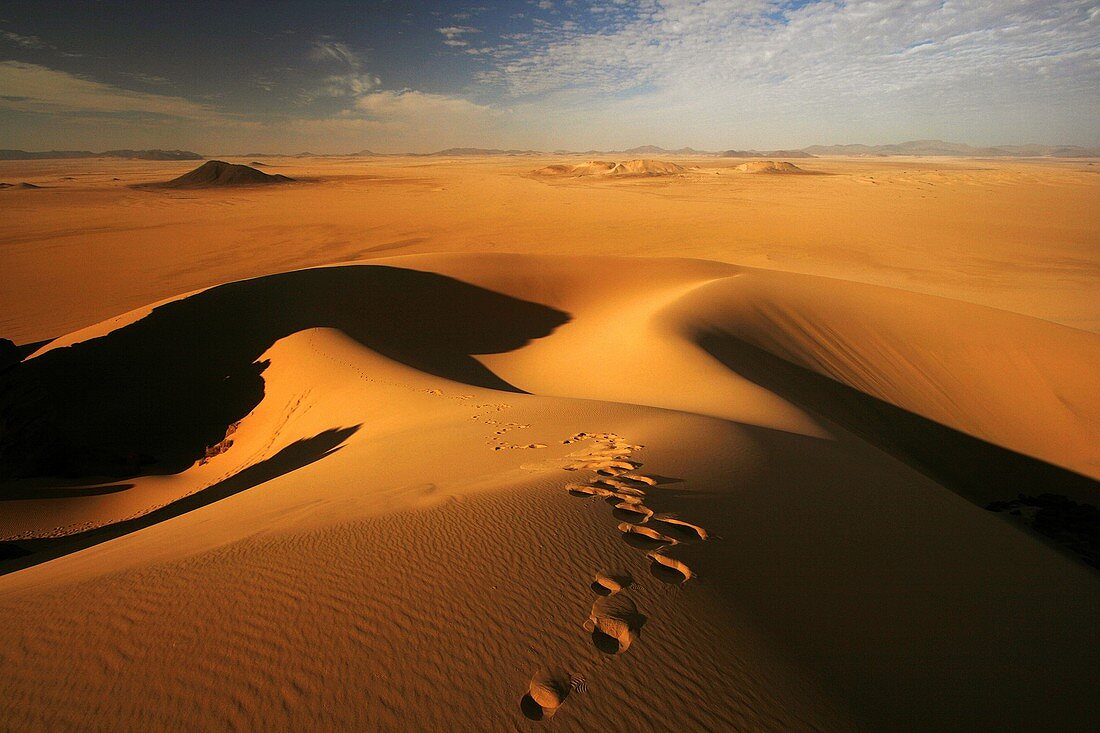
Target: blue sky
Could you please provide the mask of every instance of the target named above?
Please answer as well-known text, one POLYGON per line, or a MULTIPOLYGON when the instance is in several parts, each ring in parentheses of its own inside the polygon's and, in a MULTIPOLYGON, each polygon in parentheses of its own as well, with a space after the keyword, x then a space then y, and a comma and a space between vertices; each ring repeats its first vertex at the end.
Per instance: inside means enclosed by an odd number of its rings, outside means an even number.
POLYGON ((0 147, 45 148, 183 147, 206 152, 274 152, 425 151, 453 146, 559 149, 620 148, 647 143, 712 149, 789 147, 836 142, 874 143, 933 137, 983 144, 1037 142, 1100 145, 1100 0, 610 0, 514 0, 510 2, 205 2, 54 2, 9 0, 0 9, 0 147))

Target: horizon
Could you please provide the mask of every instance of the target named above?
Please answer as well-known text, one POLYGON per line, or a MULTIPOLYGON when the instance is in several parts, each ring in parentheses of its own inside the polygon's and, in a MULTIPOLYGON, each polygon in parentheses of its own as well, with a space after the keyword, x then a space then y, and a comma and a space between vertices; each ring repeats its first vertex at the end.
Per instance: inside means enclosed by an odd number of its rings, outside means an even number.
POLYGON ((647 145, 666 148, 798 150, 813 145, 877 145, 919 140, 963 140, 975 147, 1034 145, 1100 147, 1100 53, 1094 41, 1100 28, 1100 7, 1083 0, 945 3, 923 0, 898 8, 861 0, 619 1, 611 4, 534 0, 522 4, 431 2, 353 7, 331 2, 283 5, 146 3, 12 3, 0 15, 0 139, 4 148, 30 150, 263 150, 273 154, 341 154, 366 149, 383 154, 428 153, 451 148, 612 151, 647 145))
MULTIPOLYGON (((264 155, 278 157, 312 156, 317 157, 389 156, 430 156, 459 151, 474 151, 487 154, 528 155, 564 155, 637 153, 647 148, 662 154, 696 154, 720 157, 728 152, 769 154, 780 153, 805 152, 812 148, 838 148, 861 147, 871 149, 929 143, 972 148, 977 152, 995 149, 1008 150, 1016 148, 1080 148, 1084 157, 1092 157, 1100 151, 1072 144, 1043 142, 997 143, 981 146, 958 140, 920 139, 871 144, 859 142, 833 143, 816 143, 800 147, 786 146, 763 150, 750 147, 728 147, 721 149, 701 149, 685 145, 668 148, 647 143, 616 149, 602 149, 575 150, 563 149, 546 150, 491 147, 487 145, 456 146, 419 152, 406 150, 386 151, 366 149, 321 153, 305 150, 268 150, 238 151, 220 150, 209 152, 174 147, 168 148, 139 148, 132 146, 98 150, 59 148, 32 150, 17 148, 0 148, 0 152, 20 152, 35 156, 50 153, 88 153, 99 155, 115 152, 147 153, 151 152, 196 154, 207 161, 222 156, 235 157, 264 155)), ((909 156, 922 157, 918 153, 897 153, 901 157, 909 156)), ((935 152, 927 156, 936 157, 935 152)))

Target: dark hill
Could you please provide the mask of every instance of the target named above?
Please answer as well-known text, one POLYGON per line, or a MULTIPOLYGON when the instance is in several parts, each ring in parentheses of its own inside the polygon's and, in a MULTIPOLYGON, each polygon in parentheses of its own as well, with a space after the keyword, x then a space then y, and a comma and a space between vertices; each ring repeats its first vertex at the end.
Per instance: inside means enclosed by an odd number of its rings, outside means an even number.
POLYGON ((295 180, 282 175, 270 175, 249 166, 229 163, 223 161, 211 160, 192 171, 158 186, 169 188, 191 188, 254 185, 289 182, 295 180))

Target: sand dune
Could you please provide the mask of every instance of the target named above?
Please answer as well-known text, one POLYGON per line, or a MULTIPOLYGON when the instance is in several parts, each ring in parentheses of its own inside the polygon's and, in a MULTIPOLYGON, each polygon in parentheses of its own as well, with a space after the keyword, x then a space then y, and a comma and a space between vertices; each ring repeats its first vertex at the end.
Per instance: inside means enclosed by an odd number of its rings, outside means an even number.
MULTIPOLYGON (((20 347, 0 340, 0 615, 0 721, 13 730, 145 729, 354 730, 850 730, 1090 730, 1100 724, 1095 627, 1100 595, 1086 524, 1016 498, 1046 492, 1095 505, 1100 474, 1100 403, 1093 388, 1100 336, 1046 317, 1091 324, 1087 245, 1094 227, 1085 173, 1066 184, 1047 168, 871 168, 829 160, 830 176, 737 176, 719 164, 653 183, 601 185, 613 162, 565 186, 529 174, 531 164, 364 162, 323 184, 203 193, 220 218, 176 242, 153 220, 193 216, 192 196, 154 196, 110 183, 114 173, 144 181, 184 170, 134 161, 13 202, 19 220, 0 223, 15 279, 78 259, 121 264, 87 293, 57 274, 72 303, 65 320, 35 309, 46 297, 21 285, 3 293, 20 347), (1082 229, 1044 230, 1045 255, 1015 241, 1029 228, 983 222, 995 243, 937 237, 930 223, 920 247, 881 223, 938 187, 980 212, 994 186, 1022 212, 1057 205, 1080 212, 1082 229), (784 225, 809 210, 840 244, 831 260, 784 225), (68 200, 82 215, 51 221, 33 216, 68 200), (835 208, 845 222, 885 207, 857 229, 829 228, 835 208), (178 244, 142 261, 141 240, 178 244), (450 239, 432 233, 428 211, 450 223, 450 239), (498 233, 491 212, 515 210, 514 222, 498 233), (1043 305, 1056 279, 1067 302, 1043 305), (315 229, 279 218, 291 207, 315 229), (768 255, 744 255, 758 240, 768 255)), ((66 162, 36 162, 32 182, 70 172, 66 162)), ((299 178, 317 170, 284 158, 278 166, 299 178)))
POLYGON ((618 726, 691 729, 881 729, 1070 727, 1100 715, 1093 701, 1097 647, 1079 643, 1100 606, 1095 574, 1077 559, 983 509, 978 498, 852 430, 860 405, 806 400, 819 378, 952 425, 1032 461, 1095 473, 1096 402, 1088 388, 1096 337, 1009 313, 882 288, 700 261, 500 255, 436 255, 298 271, 206 289, 91 327, 48 345, 3 377, 7 415, 36 406, 37 430, 4 435, 10 460, 23 459, 24 478, 7 481, 0 530, 7 541, 0 609, 16 622, 0 630, 5 669, 4 718, 23 728, 78 726, 91 721, 164 727, 199 710, 212 726, 398 728, 412 716, 434 728, 512 728, 538 718, 573 731, 618 726), (764 381, 727 347, 733 339, 794 369, 785 384, 764 381), (971 348, 946 348, 928 329, 949 319, 970 335, 971 348), (1032 431, 1005 426, 1023 392, 1032 431), (72 456, 67 481, 48 476, 59 455, 72 456), (1020 333, 1029 346, 1026 366, 1008 355, 1020 333), (959 379, 1016 365, 1002 380, 959 379), (962 685, 981 685, 980 699, 955 694, 962 685), (153 713, 139 703, 151 693, 164 701, 153 713), (89 630, 75 642, 66 632, 77 622, 89 630), (40 446, 56 453, 30 461, 40 446))

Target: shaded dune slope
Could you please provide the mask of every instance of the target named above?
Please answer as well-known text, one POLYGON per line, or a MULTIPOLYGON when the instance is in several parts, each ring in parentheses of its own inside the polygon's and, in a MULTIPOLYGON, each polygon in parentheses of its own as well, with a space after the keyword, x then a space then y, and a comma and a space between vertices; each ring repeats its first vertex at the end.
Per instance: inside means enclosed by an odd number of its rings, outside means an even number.
POLYGON ((472 286, 441 275, 387 267, 354 266, 305 270, 228 284, 163 304, 132 323, 101 336, 43 352, 0 377, 0 396, 7 426, 0 436, 0 454, 7 478, 52 474, 118 476, 182 471, 225 436, 227 427, 247 415, 264 395, 261 355, 279 338, 311 328, 334 327, 385 356, 425 372, 504 391, 516 391, 470 356, 516 349, 567 321, 565 313, 472 286))

